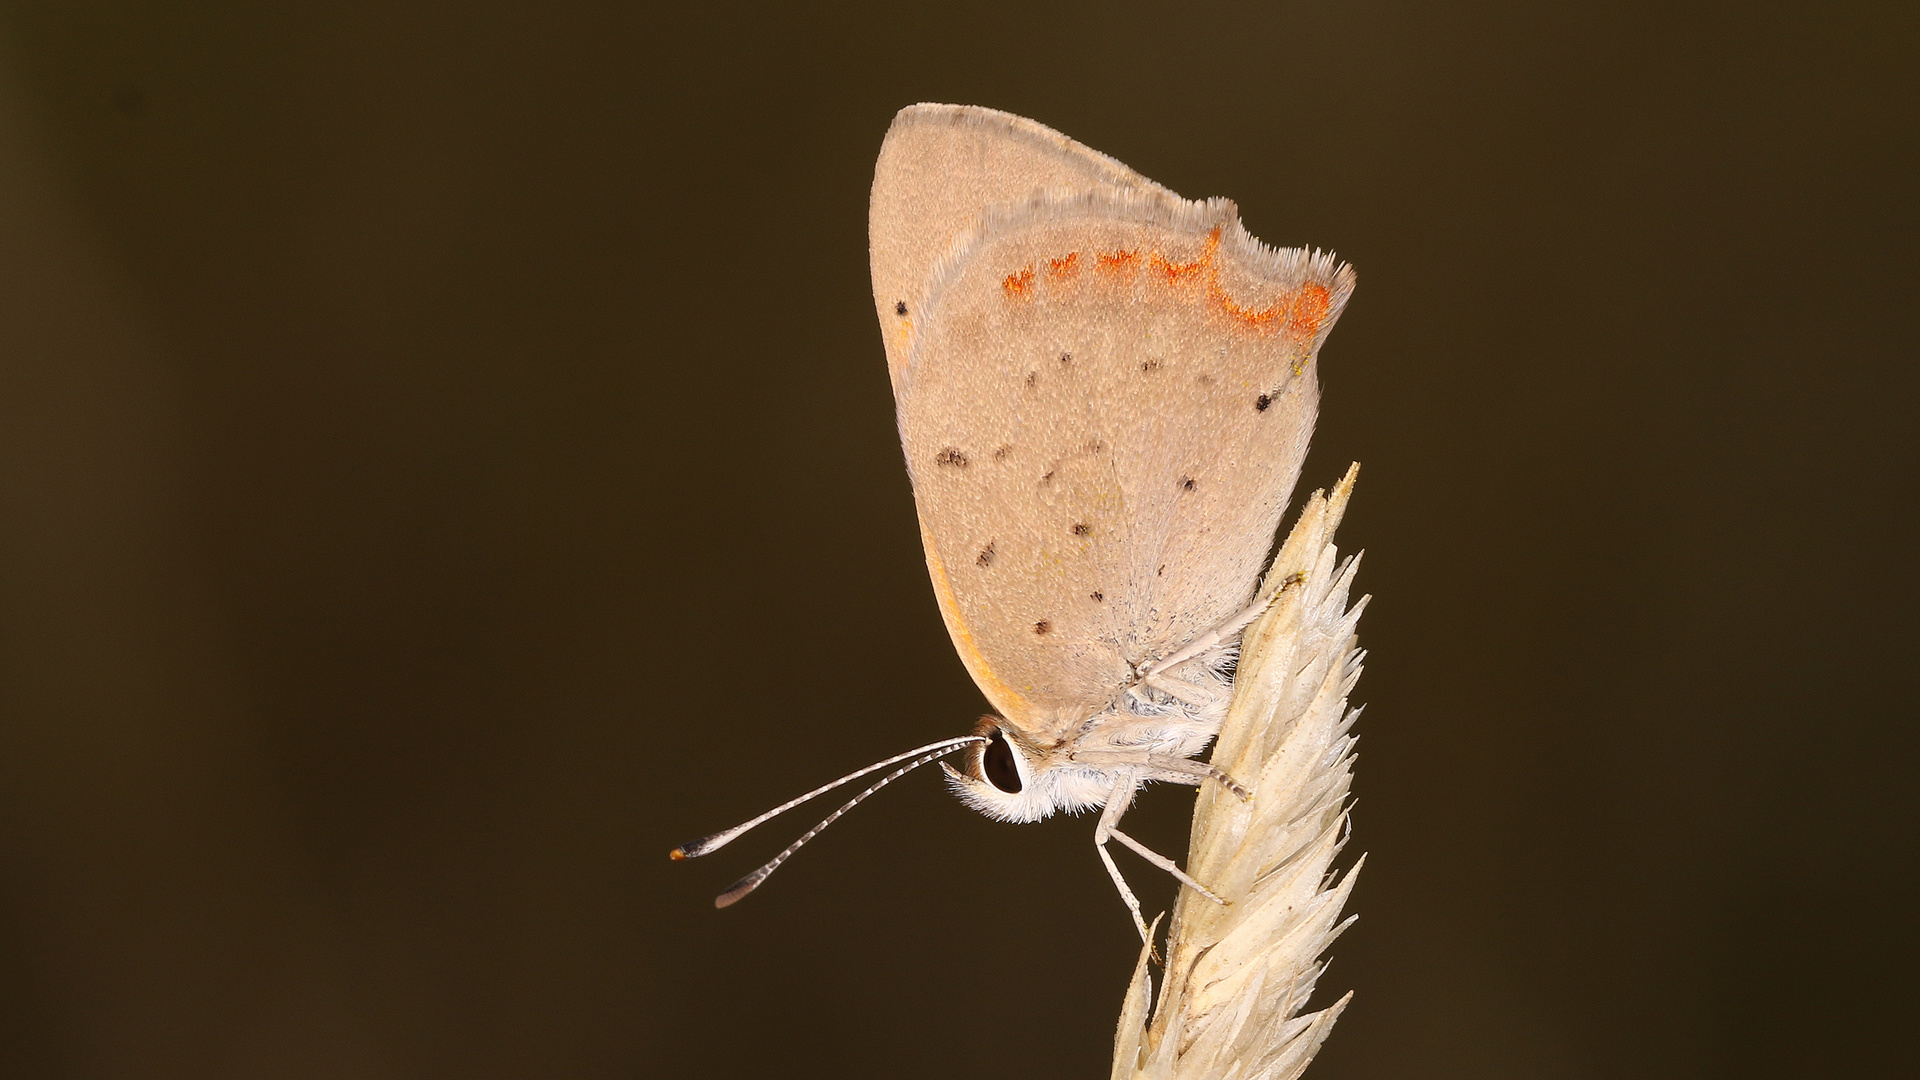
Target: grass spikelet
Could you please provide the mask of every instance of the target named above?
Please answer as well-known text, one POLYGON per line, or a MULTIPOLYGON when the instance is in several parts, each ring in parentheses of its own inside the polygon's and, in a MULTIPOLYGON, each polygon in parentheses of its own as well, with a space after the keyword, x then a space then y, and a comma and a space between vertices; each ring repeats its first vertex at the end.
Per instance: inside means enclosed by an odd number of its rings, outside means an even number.
POLYGON ((1211 762, 1253 788, 1252 801, 1242 801, 1213 783, 1200 788, 1191 834, 1187 871, 1231 902, 1223 908, 1183 888, 1175 907, 1167 941, 1164 987, 1154 1004, 1148 952, 1144 948, 1124 1002, 1116 1038, 1113 1080, 1291 1080, 1303 1073, 1352 995, 1313 1013, 1301 1012, 1326 966, 1320 955, 1355 917, 1339 918, 1360 866, 1336 883, 1329 868, 1346 840, 1354 739, 1348 732, 1359 712, 1346 704, 1362 666, 1354 628, 1367 600, 1346 607, 1358 557, 1339 562, 1332 540, 1358 475, 1355 464, 1330 494, 1313 493, 1262 585, 1279 593, 1272 606, 1244 632, 1231 709, 1212 752, 1211 762))

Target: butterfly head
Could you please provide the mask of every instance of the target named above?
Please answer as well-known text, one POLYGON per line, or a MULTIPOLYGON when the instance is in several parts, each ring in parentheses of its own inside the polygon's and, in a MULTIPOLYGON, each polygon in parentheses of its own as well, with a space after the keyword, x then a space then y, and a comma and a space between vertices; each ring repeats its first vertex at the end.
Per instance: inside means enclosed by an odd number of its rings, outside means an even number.
POLYGON ((1064 747, 1049 749, 1037 747, 999 717, 983 717, 974 733, 987 740, 967 750, 960 769, 941 763, 955 794, 970 807, 995 820, 1020 823, 1040 820, 1059 810, 1074 812, 1103 805, 1114 781, 1107 770, 1071 762, 1064 747))

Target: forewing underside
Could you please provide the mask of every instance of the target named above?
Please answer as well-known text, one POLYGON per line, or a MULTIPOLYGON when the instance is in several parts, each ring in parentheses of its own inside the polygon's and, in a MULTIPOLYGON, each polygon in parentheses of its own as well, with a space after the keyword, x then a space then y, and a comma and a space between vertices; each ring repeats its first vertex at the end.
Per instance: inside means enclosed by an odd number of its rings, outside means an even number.
POLYGON ((1049 742, 1117 698, 1137 665, 1160 659, 1229 617, 1248 601, 1306 451, 1317 400, 1312 359, 1352 285, 1350 272, 1302 251, 1273 251, 1245 234, 1228 202, 1188 203, 1157 189, 1046 197, 991 212, 936 270, 898 395, 902 436, 931 558, 946 569, 950 630, 972 665, 996 707, 1038 741, 1049 742))
POLYGON ((1017 202, 1040 190, 1079 191, 1119 187, 1159 187, 1119 162, 1036 122, 1007 113, 970 106, 923 104, 901 110, 892 123, 879 155, 870 202, 870 258, 875 297, 893 383, 897 392, 931 275, 957 235, 977 223, 979 213, 989 207, 1017 202))

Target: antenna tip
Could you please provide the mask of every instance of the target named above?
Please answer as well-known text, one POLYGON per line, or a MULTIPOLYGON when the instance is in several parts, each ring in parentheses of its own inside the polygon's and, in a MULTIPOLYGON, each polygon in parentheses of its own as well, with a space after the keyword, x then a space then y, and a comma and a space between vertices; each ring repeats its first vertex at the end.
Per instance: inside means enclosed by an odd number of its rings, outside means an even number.
MULTIPOLYGON (((669 852, 669 857, 676 861, 695 858, 708 854, 722 846, 734 837, 726 832, 722 832, 684 843, 669 852)), ((736 836, 738 831, 732 831, 736 836)))
POLYGON ((737 882, 727 890, 715 898, 714 904, 716 908, 725 908, 735 903, 756 889, 768 874, 761 871, 757 871, 737 882))

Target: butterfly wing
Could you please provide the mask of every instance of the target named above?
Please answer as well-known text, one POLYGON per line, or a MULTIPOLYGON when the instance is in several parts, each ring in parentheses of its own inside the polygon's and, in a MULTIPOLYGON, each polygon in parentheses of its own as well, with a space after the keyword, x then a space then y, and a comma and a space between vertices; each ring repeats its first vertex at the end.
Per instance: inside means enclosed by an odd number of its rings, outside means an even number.
POLYGON ((1107 185, 1045 194, 985 210, 933 269, 896 389, 900 427, 934 580, 956 647, 1000 713, 1041 744, 1057 741, 1118 697, 1137 666, 1165 656, 1224 621, 1248 601, 1304 457, 1318 402, 1313 359, 1352 287, 1351 270, 1301 250, 1274 251, 1245 233, 1227 201, 1187 202, 1157 187, 1107 185))
POLYGON ((884 333, 890 372, 896 391, 934 267, 960 233, 971 227, 986 208, 1022 200, 1036 191, 1159 187, 1122 164, 1036 122, 1007 113, 970 106, 923 104, 901 110, 893 121, 879 155, 870 201, 870 259, 877 311, 884 333))

